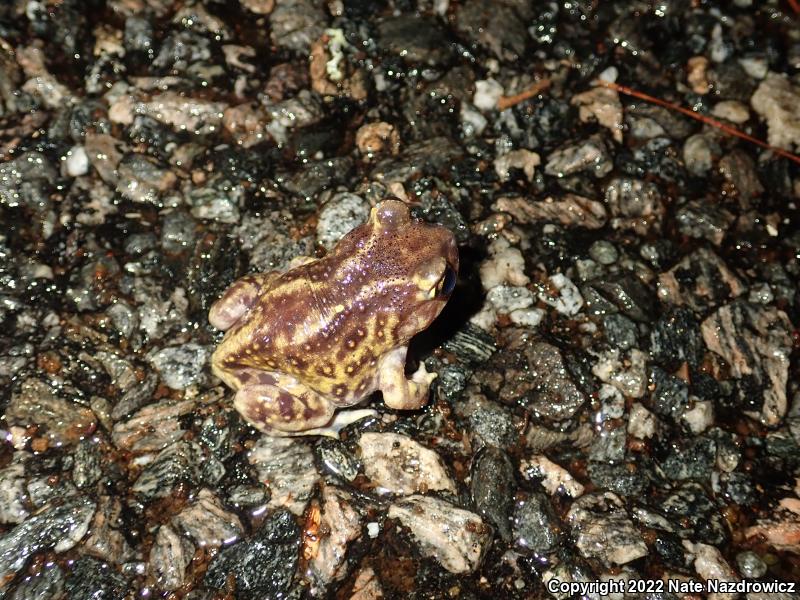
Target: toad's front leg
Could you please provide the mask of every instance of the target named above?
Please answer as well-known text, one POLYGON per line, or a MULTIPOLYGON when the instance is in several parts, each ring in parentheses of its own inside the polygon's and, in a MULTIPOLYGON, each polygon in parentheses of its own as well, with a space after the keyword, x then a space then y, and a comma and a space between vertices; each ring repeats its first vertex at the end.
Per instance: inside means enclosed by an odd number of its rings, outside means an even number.
POLYGON ((403 346, 394 349, 382 358, 379 369, 379 387, 383 394, 384 402, 389 408, 403 410, 412 410, 421 408, 427 402, 430 385, 437 375, 426 371, 424 364, 420 364, 418 370, 407 380, 405 373, 405 366, 407 351, 407 347, 403 346))

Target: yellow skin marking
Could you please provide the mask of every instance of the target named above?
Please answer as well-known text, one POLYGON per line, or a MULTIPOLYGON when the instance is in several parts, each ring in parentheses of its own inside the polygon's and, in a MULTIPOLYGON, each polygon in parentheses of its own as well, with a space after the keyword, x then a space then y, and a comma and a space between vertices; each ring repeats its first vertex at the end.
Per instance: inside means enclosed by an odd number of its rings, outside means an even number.
POLYGON ((368 221, 347 234, 327 256, 318 260, 300 257, 287 272, 249 275, 234 282, 209 311, 209 323, 227 333, 212 356, 212 371, 236 392, 233 405, 255 428, 272 435, 334 434, 344 425, 363 416, 363 411, 334 411, 356 405, 380 389, 389 408, 417 409, 426 403, 429 386, 436 374, 428 374, 423 366, 408 380, 403 372, 409 339, 436 319, 453 289, 458 266, 457 248, 452 233, 444 227, 426 224, 411 218, 406 204, 390 198, 373 207, 368 221))

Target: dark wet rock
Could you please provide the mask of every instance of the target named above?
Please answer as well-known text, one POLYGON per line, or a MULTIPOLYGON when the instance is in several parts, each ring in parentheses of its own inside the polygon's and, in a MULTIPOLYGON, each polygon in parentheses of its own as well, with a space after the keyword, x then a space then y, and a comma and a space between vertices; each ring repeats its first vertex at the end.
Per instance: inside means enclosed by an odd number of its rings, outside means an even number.
POLYGON ((685 480, 690 479, 698 481, 707 481, 711 475, 716 458, 716 443, 710 439, 698 437, 673 448, 671 452, 660 465, 665 477, 672 480, 685 480))
POLYGON ((371 173, 371 177, 383 183, 402 182, 413 179, 417 176, 428 175, 434 175, 456 162, 463 156, 463 150, 449 139, 444 137, 436 137, 409 145, 399 157, 388 158, 378 162, 371 173))
POLYGON ((752 551, 747 550, 739 553, 736 557, 736 562, 740 573, 744 578, 755 579, 763 577, 766 573, 768 567, 759 555, 752 551))
POLYGON ((125 21, 123 42, 128 52, 138 52, 146 55, 150 58, 154 57, 154 50, 155 44, 153 27, 151 22, 145 18, 134 16, 130 16, 125 21))
POLYGON ((658 415, 670 418, 677 422, 689 407, 689 387, 686 381, 669 373, 659 367, 655 366, 651 368, 650 380, 653 388, 650 406, 658 415))
POLYGON ((675 215, 676 223, 679 231, 685 235, 696 238, 703 238, 718 246, 721 244, 730 226, 735 221, 735 215, 723 208, 706 201, 690 201, 679 208, 675 215))
POLYGON ((17 586, 13 592, 9 592, 5 597, 9 600, 46 600, 50 598, 59 598, 64 592, 64 587, 65 577, 61 568, 55 564, 51 564, 42 569, 38 574, 25 577, 17 586))
POLYGON ((702 247, 687 255, 676 265, 659 276, 658 287, 658 299, 674 305, 684 305, 697 311, 702 311, 721 304, 742 294, 746 290, 740 280, 721 258, 712 251, 702 247))
POLYGON ((605 199, 612 217, 612 226, 616 228, 631 228, 638 232, 646 232, 649 228, 651 223, 658 222, 664 213, 664 209, 659 188, 655 184, 638 179, 617 177, 611 180, 606 188, 605 199))
POLYGON ((704 354, 704 345, 699 324, 692 312, 684 308, 676 308, 661 316, 652 326, 650 336, 650 354, 654 360, 669 370, 673 370, 679 367, 681 363, 685 361, 693 368, 698 367, 704 354))
POLYGON ((620 462, 613 464, 593 461, 588 464, 588 473, 591 480, 598 488, 608 490, 615 493, 624 498, 638 498, 648 486, 648 473, 642 464, 629 462, 620 462))
POLYGON ((502 405, 491 401, 476 390, 467 389, 466 401, 457 403, 455 407, 456 414, 466 422, 467 430, 479 439, 483 444, 503 448, 512 447, 517 444, 523 427, 523 420, 517 417, 508 409, 502 405))
POLYGON ((531 8, 524 3, 513 1, 501 1, 488 6, 479 0, 470 0, 462 5, 457 12, 456 27, 463 35, 488 49, 498 58, 513 61, 518 59, 525 51, 528 37, 526 23, 532 16, 531 8))
POLYGON ((463 394, 466 388, 469 374, 466 370, 459 366, 453 365, 444 365, 438 372, 439 374, 436 381, 436 390, 440 397, 451 403, 459 399, 463 394))
POLYGON ((496 347, 493 337, 488 334, 478 327, 468 323, 464 328, 458 331, 449 339, 444 344, 444 348, 448 351, 456 355, 460 360, 468 365, 478 365, 488 360, 495 351, 496 347))
POLYGON ((598 559, 609 565, 625 564, 648 554, 648 549, 642 538, 641 534, 631 521, 620 498, 611 492, 586 494, 574 502, 566 517, 578 549, 584 557, 598 559))
POLYGON ((266 489, 261 486, 255 486, 242 485, 229 488, 228 499, 228 504, 240 510, 246 510, 259 511, 269 500, 266 489))
POLYGON ((73 563, 65 581, 64 588, 68 598, 94 598, 100 600, 122 600, 128 593, 128 583, 124 577, 109 565, 99 560, 88 557, 81 557, 73 563))
POLYGON ((687 169, 694 175, 699 176, 705 175, 713 166, 714 159, 721 152, 718 144, 711 135, 704 134, 696 134, 687 138, 684 144, 683 151, 683 159, 687 169))
POLYGON ((22 568, 30 556, 40 551, 52 549, 56 552, 64 552, 77 545, 87 532, 95 509, 95 502, 83 496, 72 496, 59 503, 51 505, 0 536, 0 573, 3 577, 12 576, 22 568))
POLYGON ((474 461, 472 469, 470 485, 472 500, 479 514, 486 519, 494 526, 505 542, 511 542, 511 526, 509 521, 513 506, 512 500, 513 496, 512 490, 516 488, 513 465, 507 454, 498 448, 489 447, 480 452, 474 461))
POLYGON ((305 168, 293 174, 279 179, 287 191, 309 201, 317 194, 322 191, 344 182, 352 169, 353 163, 349 157, 341 157, 309 162, 305 168))
POLYGON ((322 35, 327 19, 319 4, 310 0, 276 0, 274 8, 270 16, 270 32, 273 43, 280 47, 302 52, 308 52, 310 45, 322 35))
POLYGON ((159 373, 164 384, 174 389, 182 389, 202 382, 205 376, 204 371, 211 352, 209 347, 191 343, 183 345, 167 347, 148 356, 151 363, 159 373))
POLYGON ((491 540, 491 528, 484 524, 478 515, 456 507, 449 503, 430 496, 421 496, 415 495, 396 502, 389 507, 388 517, 398 521, 409 530, 422 556, 434 558, 450 573, 469 573, 477 568, 486 549, 491 540))
POLYGON ((675 112, 660 106, 644 103, 639 103, 625 107, 625 119, 630 129, 630 133, 634 138, 643 139, 648 139, 666 135, 672 138, 683 139, 691 133, 693 128, 691 121, 675 112))
POLYGON ((677 528, 681 538, 699 539, 711 544, 719 544, 727 538, 726 530, 722 517, 713 501, 708 497, 700 484, 692 482, 683 484, 658 502, 657 506, 677 528))
POLYGON ((121 529, 123 523, 121 518, 122 504, 118 498, 101 495, 98 499, 98 506, 92 522, 89 535, 84 542, 82 547, 85 553, 113 564, 121 565, 132 558, 133 553, 121 529))
POLYGON ((300 530, 290 512, 281 510, 271 515, 251 538, 239 542, 222 550, 210 565, 206 573, 204 582, 209 588, 218 590, 227 588, 229 578, 234 579, 236 595, 246 600, 268 597, 280 597, 286 594, 290 589, 298 561, 298 554, 300 543, 300 530))
POLYGON ((205 464, 208 459, 198 444, 181 440, 163 449, 145 468, 132 487, 132 491, 146 499, 162 498, 171 494, 174 486, 182 481, 197 483, 201 481, 206 470, 205 464))
POLYGON ((22 206, 38 211, 45 210, 49 204, 48 194, 51 186, 57 178, 57 173, 45 155, 39 152, 28 152, 15 159, 0 164, 0 204, 11 208, 22 206))
POLYGON ((74 457, 74 465, 72 475, 73 481, 78 488, 88 488, 98 481, 102 475, 102 469, 101 471, 103 457, 97 440, 89 439, 85 439, 80 441, 76 449, 74 457))
POLYGON ((515 502, 511 521, 513 529, 514 544, 519 550, 532 552, 539 556, 548 554, 554 551, 559 543, 561 526, 547 496, 541 493, 532 493, 519 499, 515 502))
POLYGON ((410 64, 422 64, 433 67, 442 67, 450 60, 453 51, 446 32, 435 19, 411 15, 401 15, 385 19, 378 25, 378 43, 385 52, 401 56, 410 64))
MULTIPOLYGON (((788 375, 789 357, 793 344, 789 332, 793 326, 783 311, 743 302, 733 302, 720 308, 705 320, 701 326, 703 337, 708 348, 725 359, 731 369, 731 374, 747 392, 742 395, 751 395, 759 388, 762 402, 758 416, 765 424, 773 426, 781 421, 787 410, 786 388, 788 375)), ((757 399, 748 399, 757 403, 757 399)))
POLYGON ((604 316, 603 321, 604 331, 609 344, 613 347, 617 347, 623 350, 627 350, 637 345, 638 335, 636 324, 624 315, 616 314, 612 314, 604 316))
POLYGON ((194 188, 187 193, 187 202, 191 207, 191 215, 201 220, 211 220, 224 223, 238 223, 240 218, 239 206, 244 195, 244 190, 242 186, 233 184, 226 179, 220 177, 215 179, 206 186, 194 188))
POLYGON ((257 271, 285 270, 294 257, 302 255, 307 256, 313 254, 313 239, 309 237, 298 237, 291 235, 288 224, 290 220, 290 213, 281 211, 271 211, 261 216, 245 215, 236 230, 241 249, 249 255, 251 267, 257 271))
POLYGON ((592 283, 592 287, 596 290, 607 300, 616 306, 620 312, 636 321, 645 322, 651 320, 655 307, 655 298, 650 289, 639 279, 631 273, 626 273, 618 276, 606 278, 592 283))
POLYGON ((608 463, 617 463, 625 459, 625 454, 627 435, 625 427, 618 427, 608 431, 604 430, 599 432, 596 436, 589 450, 589 457, 594 461, 608 463))
POLYGON ((346 481, 353 481, 362 467, 360 460, 349 451, 346 446, 337 440, 324 439, 314 446, 314 452, 321 471, 325 471, 341 478, 346 481))
POLYGON ((22 382, 21 386, 12 396, 4 415, 9 424, 24 427, 36 425, 40 428, 39 434, 47 438, 52 444, 57 446, 74 444, 93 433, 98 422, 91 409, 60 396, 47 384, 37 379, 29 378, 22 382))
POLYGON ((585 403, 585 396, 575 385, 565 365, 559 349, 552 345, 537 339, 526 331, 518 330, 512 336, 505 348, 493 356, 487 366, 490 370, 504 372, 499 385, 493 383, 491 378, 485 381, 484 385, 496 392, 499 400, 510 405, 520 405, 538 418, 553 421, 559 421, 570 418, 585 403))
POLYGON ((683 568, 685 560, 684 551, 680 538, 667 532, 659 532, 655 540, 652 545, 653 549, 660 559, 674 568, 683 568))
POLYGON ((748 208, 752 201, 763 194, 764 188, 759 178, 754 160, 748 155, 738 149, 734 150, 722 157, 719 162, 719 168, 725 179, 731 183, 742 207, 748 208))
POLYGON ((720 476, 719 485, 724 496, 732 502, 742 506, 749 506, 757 499, 756 492, 751 477, 744 473, 740 472, 733 472, 731 473, 724 473, 720 476))
POLYGON ((330 251, 341 238, 352 229, 365 222, 369 216, 371 207, 359 195, 348 193, 340 193, 334 195, 321 209, 319 214, 316 234, 317 242, 330 251))

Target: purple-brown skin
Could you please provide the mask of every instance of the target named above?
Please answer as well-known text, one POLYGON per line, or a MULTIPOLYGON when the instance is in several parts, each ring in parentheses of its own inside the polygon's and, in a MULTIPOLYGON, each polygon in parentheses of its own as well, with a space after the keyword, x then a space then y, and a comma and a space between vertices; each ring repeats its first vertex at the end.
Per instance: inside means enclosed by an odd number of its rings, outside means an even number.
POLYGON ((446 228, 411 219, 407 205, 391 198, 373 207, 368 222, 350 231, 326 257, 317 260, 301 257, 288 272, 250 275, 236 281, 210 309, 209 323, 227 332, 212 357, 212 371, 236 392, 233 406, 256 428, 271 435, 336 435, 341 427, 364 416, 364 411, 344 411, 334 414, 336 409, 357 405, 378 389, 382 391, 386 405, 395 409, 418 409, 426 403, 430 384, 436 375, 427 373, 423 365, 407 380, 404 371, 409 338, 427 327, 443 309, 454 286, 459 261, 454 236, 446 228))

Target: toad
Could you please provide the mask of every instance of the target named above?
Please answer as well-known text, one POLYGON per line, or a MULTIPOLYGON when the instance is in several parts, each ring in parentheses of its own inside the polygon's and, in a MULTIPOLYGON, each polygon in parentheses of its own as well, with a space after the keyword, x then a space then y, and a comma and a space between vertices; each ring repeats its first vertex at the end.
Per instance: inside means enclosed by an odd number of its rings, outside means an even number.
POLYGON ((423 364, 408 379, 404 372, 409 339, 430 325, 443 308, 455 286, 458 263, 457 247, 452 233, 442 226, 426 224, 411 217, 406 203, 389 198, 374 206, 367 222, 346 234, 329 254, 316 260, 304 256, 294 260, 288 271, 248 275, 234 282, 208 312, 211 325, 227 332, 212 356, 212 372, 236 392, 233 406, 258 430, 273 435, 336 435, 342 427, 375 411, 339 410, 359 404, 379 389, 387 406, 393 409, 418 409, 426 403, 429 387, 436 375, 427 372, 423 364))

